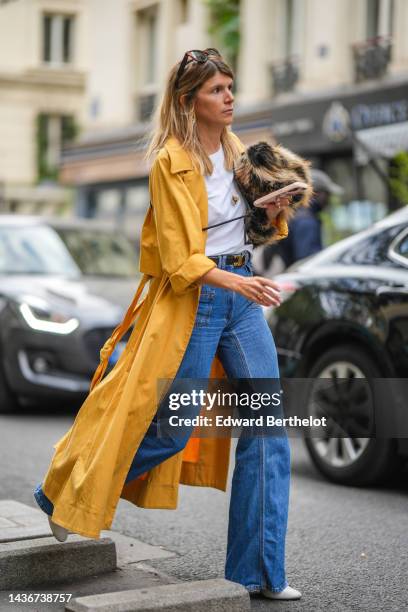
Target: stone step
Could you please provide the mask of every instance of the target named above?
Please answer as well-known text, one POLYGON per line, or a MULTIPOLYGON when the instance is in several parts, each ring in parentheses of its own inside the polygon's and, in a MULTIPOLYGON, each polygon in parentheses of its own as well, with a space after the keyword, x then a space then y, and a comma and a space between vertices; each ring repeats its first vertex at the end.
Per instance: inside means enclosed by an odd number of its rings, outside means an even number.
POLYGON ((242 585, 222 579, 213 579, 211 580, 195 581, 122 591, 113 592, 75 598, 64 607, 67 612, 215 612, 250 612, 250 600, 249 593, 242 585))
POLYGON ((101 574, 115 570, 117 566, 116 548, 114 542, 109 538, 102 538, 98 540, 88 539, 75 535, 69 535, 68 540, 63 543, 57 542, 54 537, 46 537, 9 542, 0 544, 0 590, 21 589, 49 584, 101 574))
POLYGON ((42 537, 48 537, 51 533, 46 514, 37 508, 32 507, 15 500, 5 499, 7 500, 0 500, 0 543, 5 542, 42 537))
POLYGON ((68 580, 48 586, 41 585, 34 588, 0 591, 0 611, 21 612, 64 612, 66 604, 74 599, 104 593, 155 587, 165 584, 172 584, 182 582, 173 576, 169 576, 143 562, 128 564, 111 572, 68 580))
MULTIPOLYGON (((41 510, 21 503, 14 500, 0 500, 0 543, 48 537, 52 535, 46 514, 41 510)), ((152 546, 136 539, 111 530, 102 530, 100 536, 110 538, 115 542, 117 555, 117 563, 119 567, 144 560, 148 560, 164 558, 175 556, 174 552, 169 551, 160 546, 152 546)))

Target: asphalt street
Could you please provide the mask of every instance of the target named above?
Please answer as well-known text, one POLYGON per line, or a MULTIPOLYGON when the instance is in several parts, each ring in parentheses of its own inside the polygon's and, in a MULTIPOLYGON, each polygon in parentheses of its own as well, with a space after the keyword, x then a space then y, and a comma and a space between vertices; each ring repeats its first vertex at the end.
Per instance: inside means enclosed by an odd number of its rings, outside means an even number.
MULTIPOLYGON (((292 481, 287 546, 287 575, 290 584, 303 592, 300 602, 278 603, 256 597, 251 599, 253 610, 334 611, 344 612, 358 610, 398 612, 408 609, 408 483, 407 474, 397 482, 381 488, 360 489, 333 485, 320 476, 311 464, 300 440, 292 438, 292 481)), ((183 580, 193 580, 223 577, 228 517, 229 494, 206 488, 182 487, 180 491, 179 508, 175 511, 138 509, 124 500, 120 500, 112 528, 149 544, 161 546, 177 553, 176 557, 149 562, 154 566, 183 580)), ((73 412, 58 413, 58 407, 46 410, 33 409, 17 415, 0 415, 0 499, 13 499, 35 507, 32 490, 44 475, 53 452, 52 445, 66 432, 74 418, 73 412)))

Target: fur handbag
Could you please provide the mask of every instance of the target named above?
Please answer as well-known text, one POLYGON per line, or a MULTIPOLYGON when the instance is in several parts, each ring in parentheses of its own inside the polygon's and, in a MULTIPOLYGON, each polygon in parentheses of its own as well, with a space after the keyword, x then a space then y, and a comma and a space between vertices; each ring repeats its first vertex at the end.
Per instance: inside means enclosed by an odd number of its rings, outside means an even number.
POLYGON ((248 241, 255 246, 268 244, 286 236, 288 232, 286 220, 290 220, 299 206, 307 207, 313 191, 309 162, 280 145, 271 146, 265 142, 260 142, 247 148, 235 164, 234 171, 234 177, 238 187, 247 202, 249 209, 245 219, 245 227, 248 241), (253 202, 259 198, 297 181, 307 183, 308 187, 303 193, 292 196, 292 203, 286 211, 278 214, 273 225, 268 219, 265 209, 253 206, 253 202))

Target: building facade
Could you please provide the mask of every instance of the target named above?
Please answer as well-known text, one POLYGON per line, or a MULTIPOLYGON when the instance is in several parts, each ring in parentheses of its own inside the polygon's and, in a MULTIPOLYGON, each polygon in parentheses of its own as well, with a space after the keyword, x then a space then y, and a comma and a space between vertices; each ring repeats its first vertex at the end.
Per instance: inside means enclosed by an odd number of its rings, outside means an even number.
POLYGON ((242 41, 240 59, 240 109, 235 125, 250 138, 255 132, 258 138, 274 137, 283 144, 310 159, 315 166, 323 169, 344 188, 344 207, 335 209, 338 230, 348 233, 369 225, 397 204, 388 184, 389 167, 393 157, 400 151, 408 151, 408 47, 405 33, 408 25, 408 3, 397 0, 327 0, 279 0, 272 2, 265 0, 243 2, 242 41), (256 5, 258 18, 256 30, 259 34, 254 47, 249 17, 256 5), (270 19, 261 19, 269 9, 270 19))
POLYGON ((82 135, 76 145, 65 150, 61 175, 63 183, 76 186, 78 215, 98 218, 109 225, 116 223, 133 236, 138 237, 148 202, 147 176, 148 167, 144 159, 146 128, 152 111, 159 102, 167 72, 188 47, 204 48, 211 42, 207 33, 208 13, 202 1, 175 0, 88 0, 90 22, 95 25, 90 33, 89 51, 90 65, 86 91, 86 118, 82 135))
POLYGON ((87 66, 85 40, 86 17, 83 0, 1 0, 0 5, 0 211, 5 212, 50 212, 63 211, 69 202, 69 192, 57 183, 62 145, 76 136, 79 126, 84 123, 83 114, 87 66))
MULTIPOLYGON (((240 46, 237 64, 235 130, 247 144, 263 139, 276 140, 312 160, 313 164, 327 171, 345 190, 343 206, 337 208, 335 222, 341 234, 357 230, 385 214, 392 204, 387 181, 389 161, 398 150, 408 150, 408 39, 405 34, 408 27, 408 3, 403 0, 240 0, 240 46)), ((159 100, 167 72, 188 48, 222 47, 222 43, 207 34, 212 15, 201 0, 135 0, 121 4, 123 27, 115 53, 123 53, 121 60, 113 54, 108 65, 93 65, 90 81, 94 86, 91 105, 96 115, 88 120, 88 134, 64 155, 62 180, 77 186, 79 214, 119 220, 137 233, 147 204, 147 167, 143 159, 146 126, 152 110, 159 100), (115 81, 116 111, 110 87, 115 81)), ((107 34, 98 16, 99 35, 105 42, 107 34)), ((111 12, 109 23, 113 25, 119 17, 111 12)), ((110 7, 109 0, 101 0, 98 6, 110 7)))
MULTIPOLYGON (((388 167, 394 154, 400 150, 408 150, 408 5, 407 0, 239 0, 240 43, 237 57, 235 119, 233 128, 247 144, 263 139, 276 140, 311 159, 313 164, 325 170, 345 188, 343 208, 339 208, 336 223, 346 232, 352 231, 382 215, 392 204, 387 182, 388 167)), ((147 180, 148 168, 143 158, 147 131, 152 111, 159 103, 168 69, 183 56, 186 49, 216 46, 223 52, 223 42, 208 34, 212 18, 211 11, 203 0, 56 0, 10 0, 0 7, 0 20, 5 11, 31 11, 31 24, 43 18, 42 29, 37 27, 37 38, 31 33, 31 58, 37 58, 35 71, 51 76, 44 66, 51 49, 65 66, 57 70, 60 79, 77 79, 75 87, 64 86, 66 109, 54 113, 62 115, 70 113, 78 117, 81 131, 74 144, 64 148, 60 177, 62 184, 75 187, 77 214, 103 219, 108 223, 122 224, 134 236, 138 235, 148 200, 147 180), (66 4, 65 15, 75 15, 75 29, 64 21, 48 26, 44 14, 66 4), (75 59, 64 63, 64 58, 70 55, 70 33, 75 32, 75 59), (62 31, 63 46, 59 48, 57 33, 62 31), (37 42, 42 30, 42 46, 37 42)), ((37 104, 31 114, 53 113, 44 85, 38 89, 48 107, 37 104)), ((29 41, 29 37, 13 54, 14 65, 29 41)), ((28 177, 32 179, 35 166, 32 159, 28 177)))

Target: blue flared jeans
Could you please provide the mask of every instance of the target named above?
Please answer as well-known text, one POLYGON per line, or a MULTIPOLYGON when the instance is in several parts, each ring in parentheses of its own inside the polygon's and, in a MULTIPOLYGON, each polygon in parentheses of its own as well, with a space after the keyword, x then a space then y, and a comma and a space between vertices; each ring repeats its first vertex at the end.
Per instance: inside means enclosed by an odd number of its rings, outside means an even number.
MULTIPOLYGON (((283 590, 288 584, 285 574, 285 542, 288 512, 290 480, 290 445, 285 429, 278 435, 241 435, 237 442, 230 500, 225 578, 243 585, 250 592, 257 592, 265 588, 277 592, 283 590)), ((205 379, 209 377, 212 362, 217 352, 229 379, 279 379, 277 355, 273 337, 265 319, 261 306, 230 290, 203 285, 192 335, 175 379, 205 379)), ((193 428, 187 428, 181 436, 159 436, 157 413, 132 461, 126 482, 131 481, 184 448, 193 428)), ((251 276, 253 272, 250 259, 241 268, 226 264, 224 255, 217 267, 244 276, 251 276)), ((53 506, 38 484, 34 494, 36 501, 45 512, 52 516, 53 506)), ((189 412, 191 416, 198 415, 201 408, 191 406, 189 412)))

